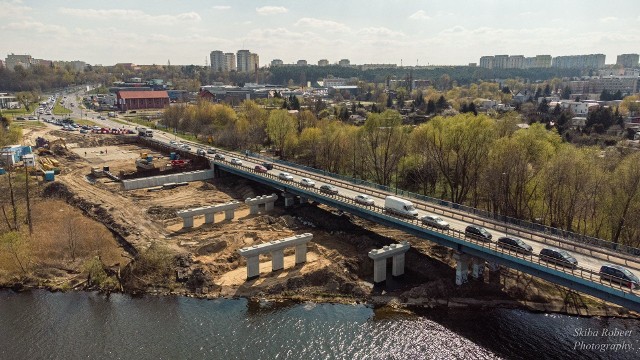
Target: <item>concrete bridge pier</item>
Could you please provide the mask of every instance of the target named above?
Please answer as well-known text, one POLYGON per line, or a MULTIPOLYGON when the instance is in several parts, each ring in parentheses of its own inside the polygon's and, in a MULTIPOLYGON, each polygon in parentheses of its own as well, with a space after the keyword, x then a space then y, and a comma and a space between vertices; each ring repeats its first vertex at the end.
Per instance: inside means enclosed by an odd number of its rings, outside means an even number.
POLYGON ((284 268, 284 249, 282 248, 271 251, 272 259, 272 271, 276 271, 281 270, 284 268))
POLYGON ((400 276, 404 274, 405 264, 405 253, 401 253, 393 256, 392 267, 392 276, 400 276))
POLYGON ((468 281, 468 275, 469 259, 468 255, 461 253, 456 252, 453 256, 457 263, 456 268, 456 285, 462 285, 468 281))
POLYGON ((483 279, 483 278, 485 263, 484 259, 476 257, 472 257, 472 277, 477 280, 479 279, 483 279))
POLYGON ((249 214, 251 215, 255 215, 259 213, 259 205, 250 205, 249 210, 250 208, 249 214))
POLYGON ((186 216, 184 217, 183 218, 183 228, 192 228, 194 225, 194 220, 193 216, 186 216))
POLYGON ((297 244, 295 247, 295 264, 305 263, 307 260, 307 244, 305 243, 300 243, 302 244, 297 244))
POLYGON ((404 274, 405 258, 405 253, 409 250, 410 246, 407 242, 401 242, 403 243, 386 246, 381 249, 377 249, 371 250, 368 254, 369 257, 374 260, 374 283, 379 283, 386 280, 386 269, 387 259, 391 257, 393 258, 392 269, 392 276, 399 276, 404 274))
POLYGON ((230 210, 225 210, 225 220, 232 220, 234 217, 235 213, 235 209, 228 209, 230 210))
POLYGON ((284 197, 285 203, 285 207, 290 207, 294 205, 295 201, 295 199, 293 195, 291 194, 285 193, 284 197))
POLYGON ((259 277, 259 257, 260 256, 256 255, 255 256, 247 257, 247 280, 250 280, 259 277))
POLYGON ((205 223, 213 223, 215 222, 214 217, 214 213, 205 213, 205 223))

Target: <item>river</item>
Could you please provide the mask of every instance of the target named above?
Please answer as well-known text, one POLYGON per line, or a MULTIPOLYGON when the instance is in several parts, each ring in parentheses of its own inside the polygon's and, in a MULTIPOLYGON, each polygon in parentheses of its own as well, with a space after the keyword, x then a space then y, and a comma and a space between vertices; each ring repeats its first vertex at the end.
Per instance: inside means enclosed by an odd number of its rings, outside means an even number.
POLYGON ((137 298, 116 294, 108 297, 94 293, 52 293, 40 290, 18 293, 0 290, 0 359, 329 359, 624 359, 640 359, 640 321, 627 319, 585 318, 502 309, 483 311, 457 310, 438 310, 420 311, 420 315, 373 309, 363 305, 316 304, 281 304, 234 299, 202 300, 183 297, 158 297, 148 296, 137 298), (620 344, 619 348, 592 348, 602 344, 620 344), (603 336, 605 330, 613 332, 603 336))

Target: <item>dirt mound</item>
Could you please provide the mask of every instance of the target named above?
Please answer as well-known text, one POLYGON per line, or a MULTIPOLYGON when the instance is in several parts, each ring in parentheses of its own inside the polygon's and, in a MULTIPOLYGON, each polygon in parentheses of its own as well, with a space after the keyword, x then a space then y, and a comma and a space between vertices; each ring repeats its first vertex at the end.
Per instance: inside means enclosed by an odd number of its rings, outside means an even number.
POLYGON ((176 210, 177 209, 163 207, 161 206, 151 206, 147 211, 148 214, 155 219, 164 220, 175 218, 177 217, 176 210))
POLYGON ((58 182, 50 182, 43 188, 42 195, 45 198, 57 198, 61 199, 66 200, 70 199, 73 195, 66 185, 62 183, 58 182))
POLYGON ((204 245, 197 249, 197 254, 201 256, 220 252, 224 250, 227 246, 227 242, 223 240, 224 241, 220 241, 204 245))

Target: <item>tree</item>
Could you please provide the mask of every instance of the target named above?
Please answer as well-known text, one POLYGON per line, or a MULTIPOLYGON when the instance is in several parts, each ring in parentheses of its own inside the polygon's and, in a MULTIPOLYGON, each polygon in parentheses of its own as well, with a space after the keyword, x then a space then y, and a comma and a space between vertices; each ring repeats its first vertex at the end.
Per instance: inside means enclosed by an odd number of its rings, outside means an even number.
POLYGON ((449 106, 446 100, 442 94, 438 99, 435 105, 436 107, 436 112, 440 112, 444 110, 449 106))
POLYGON ((423 145, 424 156, 433 158, 439 170, 445 181, 446 192, 444 195, 450 198, 454 203, 463 203, 467 198, 470 192, 477 187, 480 175, 480 171, 486 162, 487 153, 495 135, 495 122, 485 115, 474 116, 469 114, 460 114, 450 117, 437 117, 415 129, 414 133, 415 141, 421 141, 423 145))
POLYGON ((624 233, 626 224, 632 224, 629 219, 637 218, 637 214, 640 213, 640 153, 636 152, 622 160, 613 173, 611 185, 611 204, 609 209, 612 237, 613 243, 618 243, 622 234, 624 233))
POLYGON ((398 112, 393 110, 387 110, 380 114, 370 114, 361 130, 364 160, 367 163, 374 181, 385 186, 389 186, 391 182, 391 177, 405 151, 405 143, 406 135, 404 130, 401 126, 402 122, 402 118, 398 112))
POLYGON ((549 84, 546 84, 544 90, 544 96, 547 97, 551 95, 551 88, 549 84))
POLYGON ((427 103, 426 113, 429 114, 434 114, 436 111, 436 105, 434 101, 430 99, 427 103))
POLYGON ((288 139, 296 136, 296 132, 297 126, 295 118, 290 115, 286 110, 272 110, 269 116, 267 123, 266 131, 269 138, 274 144, 277 149, 280 150, 280 156, 285 159, 286 155, 286 147, 288 139))
POLYGON ((569 86, 567 86, 569 85, 565 86, 563 90, 561 95, 562 99, 566 99, 564 100, 570 99, 571 94, 571 90, 569 86))

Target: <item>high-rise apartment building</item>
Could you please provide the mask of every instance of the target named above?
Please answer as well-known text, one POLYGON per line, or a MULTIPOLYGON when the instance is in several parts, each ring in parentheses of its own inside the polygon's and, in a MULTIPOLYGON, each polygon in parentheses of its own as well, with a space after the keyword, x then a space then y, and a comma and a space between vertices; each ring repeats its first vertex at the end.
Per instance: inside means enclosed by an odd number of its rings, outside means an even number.
POLYGON ((30 67, 32 63, 32 59, 31 55, 21 55, 9 54, 11 55, 7 55, 5 63, 6 68, 12 70, 16 67, 14 66, 20 65, 24 68, 30 68, 30 67))
POLYGON ((236 71, 237 68, 236 55, 235 53, 226 53, 224 54, 225 58, 225 62, 226 66, 225 69, 228 71, 236 71))
POLYGON ((350 61, 347 59, 341 59, 338 64, 340 66, 348 66, 346 67, 350 66, 350 61))
POLYGON ((479 61, 480 67, 484 68, 491 69, 493 68, 494 60, 494 56, 482 56, 479 61))
POLYGON ((237 53, 237 72, 252 72, 259 67, 259 58, 258 54, 252 53, 248 50, 239 50, 237 53))
POLYGON ((552 59, 551 55, 536 55, 535 60, 535 68, 550 68, 552 64, 552 59))
POLYGON ((507 60, 507 64, 506 68, 516 69, 520 69, 524 68, 525 62, 525 57, 522 55, 511 55, 513 56, 509 56, 507 60))
POLYGON ((494 57, 493 68, 499 69, 503 69, 507 68, 509 55, 495 55, 494 57))
POLYGON ((553 58, 552 66, 558 68, 567 68, 590 69, 599 69, 604 67, 605 63, 605 54, 591 54, 587 55, 561 56, 553 58))
POLYGON ((322 59, 318 61, 318 66, 327 66, 329 65, 329 61, 326 59, 322 59))
POLYGON ((211 67, 214 72, 222 72, 227 70, 225 55, 222 51, 218 50, 215 50, 210 53, 210 61, 211 67))
POLYGON ((284 64, 282 60, 280 59, 273 59, 271 62, 271 66, 273 67, 278 66, 282 66, 284 64))
POLYGON ((298 60, 296 65, 299 66, 307 66, 307 61, 305 60, 298 60))
POLYGON ((639 66, 640 56, 639 54, 622 54, 617 56, 617 60, 616 63, 617 65, 621 65, 625 68, 636 68, 639 66))

